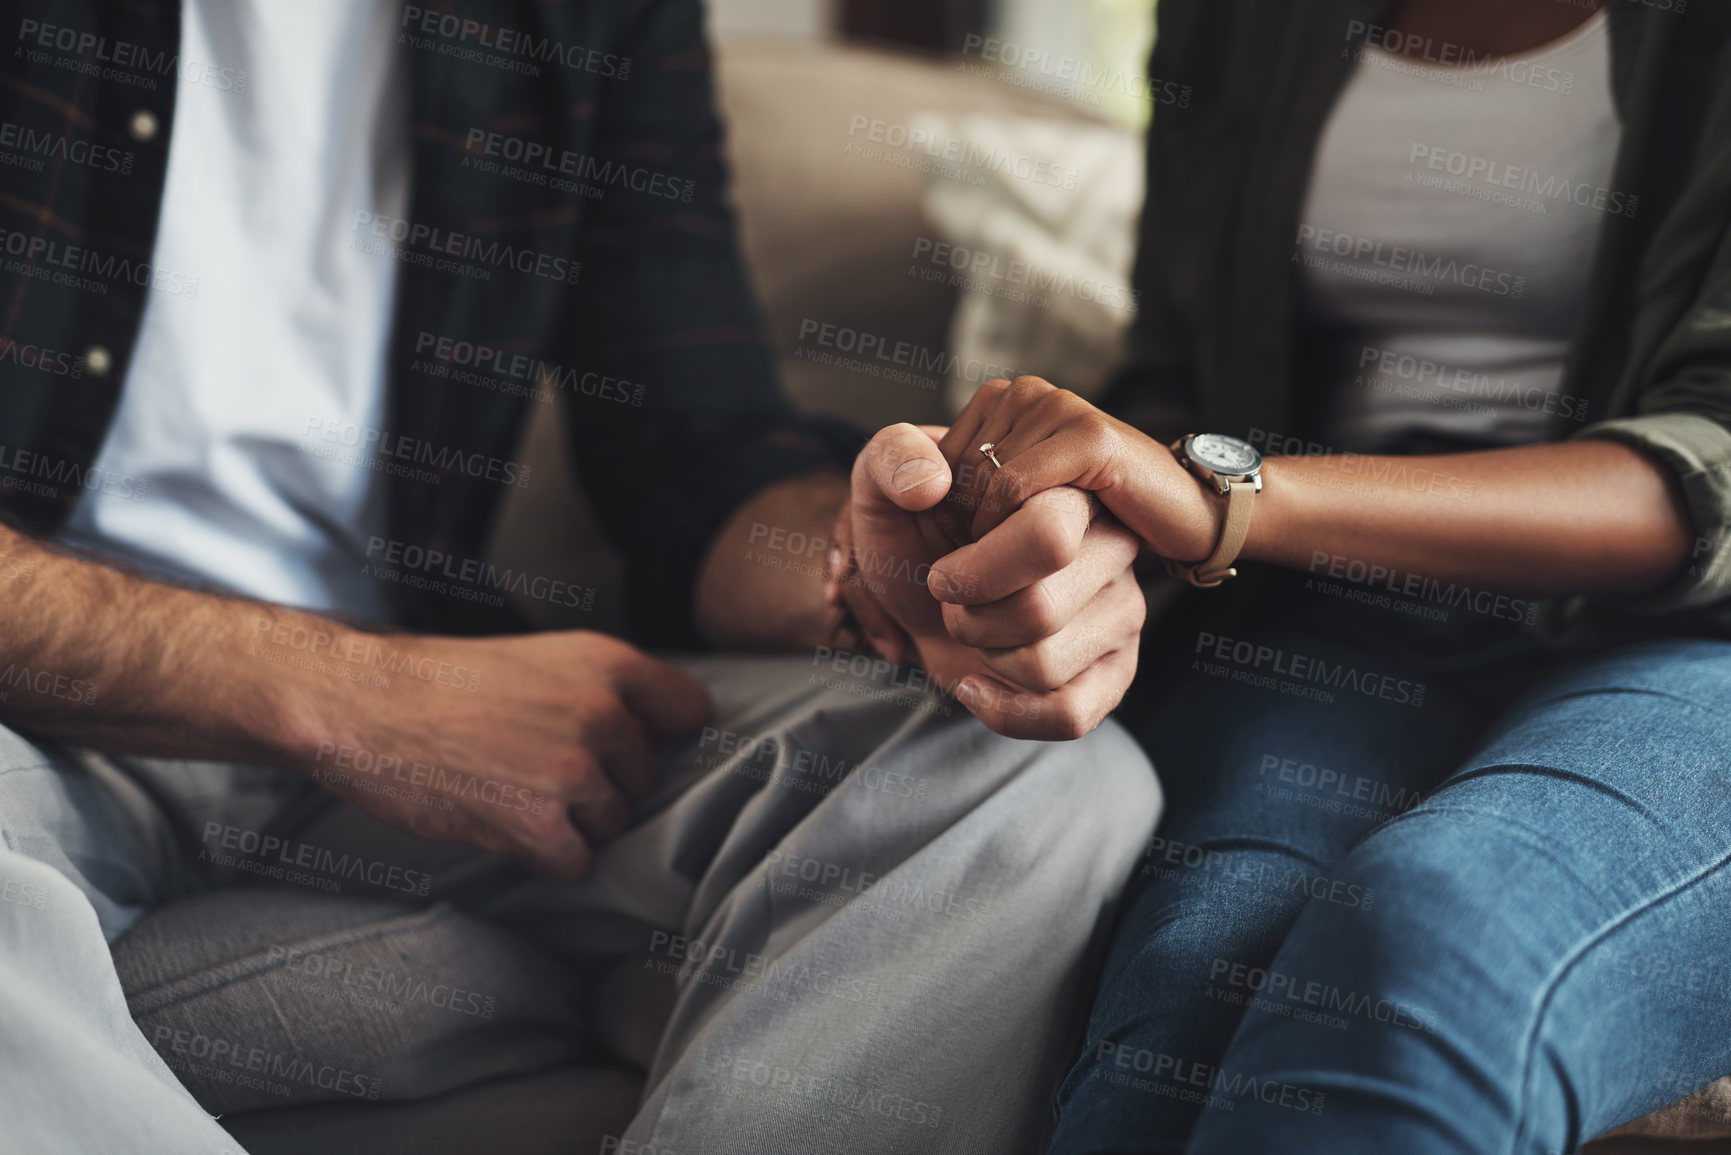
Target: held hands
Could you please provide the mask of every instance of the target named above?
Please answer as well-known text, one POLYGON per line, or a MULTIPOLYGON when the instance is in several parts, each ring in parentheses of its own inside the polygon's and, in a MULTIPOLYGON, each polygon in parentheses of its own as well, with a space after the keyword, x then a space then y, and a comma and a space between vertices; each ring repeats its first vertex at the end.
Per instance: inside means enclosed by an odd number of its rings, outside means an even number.
POLYGON ((1145 602, 1129 570, 1140 548, 1134 536, 1080 489, 1060 485, 1040 492, 1002 519, 1001 532, 977 542, 933 511, 951 490, 957 473, 939 450, 938 431, 901 424, 882 430, 855 461, 850 500, 842 511, 835 535, 841 556, 830 558, 842 595, 874 648, 893 661, 919 660, 936 681, 991 728, 1008 736, 1057 740, 1079 737, 1096 727, 1118 702, 1134 677, 1145 602))
MULTIPOLYGON (((1129 570, 1142 545, 1181 561, 1207 557, 1219 535, 1219 503, 1161 446, 1074 396, 1035 378, 984 385, 948 431, 899 425, 881 431, 858 458, 834 537, 846 557, 838 588, 876 650, 895 661, 920 661, 936 681, 993 730, 1014 737, 1063 740, 1089 733, 1117 705, 1135 675, 1145 601, 1129 570), (994 469, 977 449, 991 441, 1002 467, 994 469)), ((690 732, 706 722, 711 706, 705 687, 685 673, 605 635, 579 631, 509 638, 361 637, 481 674, 474 687, 431 686, 401 675, 378 687, 316 676, 277 711, 283 749, 328 789, 403 831, 493 849, 558 879, 583 876, 597 848, 628 827, 631 803, 656 785, 651 743, 690 732), (367 788, 376 776, 359 765, 382 758, 431 769, 420 790, 387 795, 367 788)))
MULTIPOLYGON (((1207 556, 1219 535, 1220 504, 1161 446, 1074 396, 1035 378, 984 385, 948 431, 899 425, 881 431, 859 457, 834 537, 848 559, 839 589, 875 648, 894 661, 917 661, 989 727, 1008 736, 1062 741, 1090 732, 1116 706, 1135 675, 1144 600, 1129 570, 1143 543, 1164 556, 1191 561, 1207 556), (977 447, 991 441, 1002 467, 993 469, 977 447)), ((551 877, 580 878, 598 847, 627 828, 630 802, 654 788, 651 742, 688 733, 704 723, 711 709, 707 689, 685 673, 606 635, 578 631, 511 638, 392 637, 389 644, 482 674, 474 688, 430 686, 400 675, 381 687, 317 677, 280 710, 284 745, 323 785, 394 826, 425 837, 464 842, 512 856, 551 877), (384 757, 441 771, 416 795, 371 792, 372 774, 343 766, 348 759, 384 757)))

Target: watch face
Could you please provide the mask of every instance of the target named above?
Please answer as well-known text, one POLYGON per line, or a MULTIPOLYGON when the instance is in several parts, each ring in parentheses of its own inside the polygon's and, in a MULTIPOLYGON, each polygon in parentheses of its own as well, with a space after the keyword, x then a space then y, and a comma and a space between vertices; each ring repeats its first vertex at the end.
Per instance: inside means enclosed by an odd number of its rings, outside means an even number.
POLYGON ((1191 437, 1186 450, 1192 459, 1217 474, 1227 476, 1243 476, 1259 471, 1263 459, 1261 453, 1247 442, 1229 436, 1217 434, 1202 434, 1191 437))

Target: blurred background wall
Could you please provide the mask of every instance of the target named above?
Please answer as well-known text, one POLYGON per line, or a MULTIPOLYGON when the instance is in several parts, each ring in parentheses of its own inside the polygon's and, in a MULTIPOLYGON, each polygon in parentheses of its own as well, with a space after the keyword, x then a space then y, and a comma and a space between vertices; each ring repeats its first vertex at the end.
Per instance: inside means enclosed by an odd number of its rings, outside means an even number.
MULTIPOLYGON (((1145 66, 1151 43, 1155 0, 711 0, 712 31, 720 39, 771 37, 811 42, 833 41, 904 49, 932 55, 950 55, 991 65, 1006 54, 987 51, 983 42, 988 36, 1015 50, 1008 57, 1017 61, 1025 53, 1038 53, 1048 72, 1065 59, 1084 61, 1101 70, 1138 71, 1145 66)), ((1108 94, 1094 112, 1136 128, 1145 123, 1148 102, 1128 92, 1108 94)))

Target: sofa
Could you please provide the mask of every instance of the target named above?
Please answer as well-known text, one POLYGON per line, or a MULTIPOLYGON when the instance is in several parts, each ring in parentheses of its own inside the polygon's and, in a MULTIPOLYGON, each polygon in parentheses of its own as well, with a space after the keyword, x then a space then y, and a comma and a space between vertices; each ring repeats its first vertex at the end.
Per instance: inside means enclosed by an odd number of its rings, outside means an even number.
MULTIPOLYGON (((507 931, 480 924, 447 907, 416 909, 308 893, 251 888, 202 896, 155 911, 114 944, 115 960, 135 1018, 147 1033, 222 1009, 212 1003, 275 1008, 257 1019, 272 1045, 341 1047, 358 1011, 313 1001, 281 964, 284 941, 365 967, 413 959, 421 967, 480 968, 506 996, 491 1019, 404 1014, 392 1020, 391 1096, 379 1101, 273 1106, 215 1096, 224 1126, 254 1155, 365 1152, 369 1155, 539 1155, 543 1152, 605 1150, 630 1117, 671 991, 625 964, 574 976, 507 931)), ((764 43, 726 44, 719 54, 719 89, 728 124, 744 244, 786 388, 801 406, 844 415, 872 429, 895 420, 942 421, 950 415, 944 391, 874 378, 802 357, 802 326, 825 322, 930 348, 944 348, 958 300, 955 287, 908 276, 908 241, 929 228, 921 208, 928 178, 913 170, 848 155, 849 130, 860 116, 901 125, 929 110, 954 116, 983 111, 1085 124, 1088 116, 1063 103, 935 61, 862 49, 764 43)), ((564 576, 599 591, 589 610, 526 601, 514 608, 539 628, 623 631, 621 573, 565 463, 561 426, 551 407, 541 406, 527 431, 519 459, 533 464, 536 485, 512 490, 489 551, 499 565, 564 576)), ((1596 1155, 1681 1155, 1731 1150, 1731 1083, 1721 1083, 1584 1149, 1596 1155)))

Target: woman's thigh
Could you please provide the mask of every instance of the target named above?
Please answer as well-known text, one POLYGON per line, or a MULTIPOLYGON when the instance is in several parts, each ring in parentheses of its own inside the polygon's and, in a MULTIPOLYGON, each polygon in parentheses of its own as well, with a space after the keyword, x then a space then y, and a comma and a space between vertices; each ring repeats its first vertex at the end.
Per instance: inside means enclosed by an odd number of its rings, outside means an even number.
POLYGON ((1128 890, 1078 1062, 1059 1091, 1053 1153, 1180 1151, 1203 1098, 1189 1081, 1195 1071, 1213 1068, 1246 1007, 1269 998, 1266 967, 1306 902, 1326 903, 1348 914, 1372 911, 1384 896, 1342 879, 1334 866, 1371 828, 1412 806, 1461 761, 1483 716, 1416 664, 1326 631, 1291 625, 1260 632, 1248 643, 1200 633, 1189 671, 1138 734, 1160 773, 1169 807, 1141 871, 1128 890), (1294 670, 1320 674, 1331 686, 1291 675, 1294 670))
POLYGON ((1585 661, 1543 685, 1501 720, 1464 764, 1418 806, 1372 832, 1337 866, 1340 879, 1378 894, 1371 911, 1308 903, 1269 968, 1289 994, 1283 1005, 1251 1009, 1206 1085, 1213 1097, 1192 1139, 1192 1152, 1542 1152, 1561 1151, 1677 1097, 1683 1089, 1731 1070, 1731 678, 1731 644, 1714 641, 1653 643, 1585 661))

